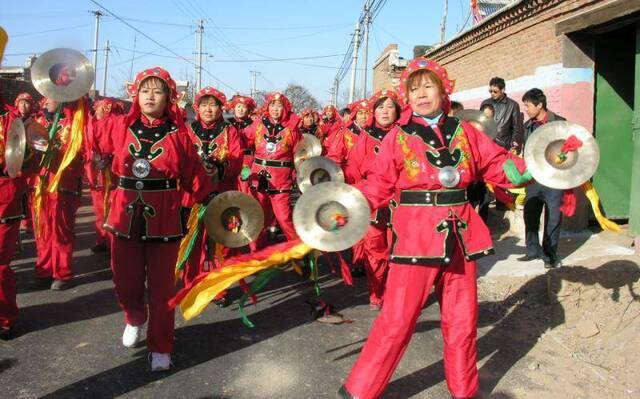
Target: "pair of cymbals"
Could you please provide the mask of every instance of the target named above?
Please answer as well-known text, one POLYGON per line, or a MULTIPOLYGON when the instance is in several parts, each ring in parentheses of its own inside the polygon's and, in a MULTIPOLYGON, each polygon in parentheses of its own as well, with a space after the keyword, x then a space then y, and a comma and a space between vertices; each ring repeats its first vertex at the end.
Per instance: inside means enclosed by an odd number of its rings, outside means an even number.
POLYGON ((228 191, 218 195, 210 201, 205 212, 203 220, 208 234, 216 242, 230 248, 242 247, 257 239, 264 225, 264 213, 258 201, 246 194, 239 191, 228 191))
POLYGON ((34 63, 31 69, 31 77, 33 85, 38 92, 43 96, 59 102, 67 102, 77 100, 89 92, 94 81, 95 73, 94 68, 86 57, 79 52, 71 49, 61 48, 57 48, 48 51, 40 55, 34 63))
POLYGON ((17 177, 22 168, 25 156, 27 142, 25 128, 23 122, 20 118, 14 118, 10 124, 6 135, 5 154, 4 154, 7 173, 11 178, 17 177))
POLYGON ((297 171, 296 179, 299 190, 303 193, 310 187, 322 183, 330 181, 344 183, 344 174, 342 170, 335 162, 328 158, 320 156, 314 156, 301 163, 297 171))
POLYGON ((534 179, 545 186, 557 189, 568 189, 577 187, 588 181, 596 172, 599 162, 600 154, 598 145, 591 133, 585 128, 578 124, 565 121, 553 121, 538 128, 530 135, 525 144, 524 157, 527 167, 534 179), (564 153, 562 151, 564 143, 572 137, 580 141, 580 145, 577 149, 564 153))
POLYGON ((337 182, 325 182, 316 185, 310 186, 298 200, 293 211, 293 221, 295 229, 301 240, 310 246, 319 250, 329 252, 340 251, 351 247, 363 238, 369 226, 371 211, 368 203, 363 194, 353 186, 337 182))
POLYGON ((295 169, 298 169, 303 162, 308 159, 315 156, 320 156, 322 153, 322 146, 318 138, 313 135, 304 133, 306 134, 302 134, 302 138, 295 147, 293 156, 295 169))

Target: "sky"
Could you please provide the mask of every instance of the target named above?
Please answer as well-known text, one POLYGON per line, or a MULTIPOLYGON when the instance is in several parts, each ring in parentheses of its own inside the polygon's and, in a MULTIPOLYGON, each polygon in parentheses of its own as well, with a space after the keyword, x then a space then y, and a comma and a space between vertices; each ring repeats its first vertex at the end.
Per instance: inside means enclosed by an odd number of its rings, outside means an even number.
MULTIPOLYGON (((59 46, 80 50, 92 61, 95 23, 94 10, 100 10, 107 16, 101 17, 96 88, 101 90, 103 86, 105 41, 109 40, 111 50, 108 57, 107 95, 116 96, 122 93, 125 82, 141 70, 155 66, 165 67, 176 80, 195 80, 196 21, 204 18, 203 53, 203 85, 211 85, 224 91, 229 97, 237 92, 249 94, 251 86, 251 71, 257 71, 256 84, 257 90, 269 91, 282 90, 290 83, 297 83, 307 88, 320 103, 329 103, 330 89, 353 34, 355 24, 362 11, 365 0, 320 1, 238 0, 234 1, 204 0, 96 0, 103 8, 88 0, 21 0, 0 0, 0 24, 10 36, 2 66, 21 66, 29 54, 37 54, 59 46), (149 38, 170 49, 164 49, 149 38)), ((388 44, 397 43, 402 57, 412 59, 413 45, 438 43, 440 39, 440 27, 445 0, 387 0, 371 25, 368 52, 368 88, 372 85, 371 65, 388 44)), ((446 39, 455 36, 464 26, 469 14, 469 0, 449 0, 446 39)), ((350 72, 340 83, 339 96, 344 97, 349 84, 350 72)), ((363 61, 361 52, 356 87, 361 90, 363 61)))

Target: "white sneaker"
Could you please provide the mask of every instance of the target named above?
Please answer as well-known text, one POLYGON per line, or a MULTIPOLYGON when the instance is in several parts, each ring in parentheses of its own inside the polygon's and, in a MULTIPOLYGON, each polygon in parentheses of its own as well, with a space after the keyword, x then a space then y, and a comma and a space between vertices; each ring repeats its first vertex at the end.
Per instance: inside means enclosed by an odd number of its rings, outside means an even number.
POLYGON ((162 371, 168 371, 171 367, 171 353, 163 353, 151 352, 151 371, 155 372, 162 371))
POLYGON ((128 324, 127 323, 123 333, 122 340, 123 345, 128 348, 132 348, 136 346, 141 340, 142 330, 141 326, 134 326, 128 324))

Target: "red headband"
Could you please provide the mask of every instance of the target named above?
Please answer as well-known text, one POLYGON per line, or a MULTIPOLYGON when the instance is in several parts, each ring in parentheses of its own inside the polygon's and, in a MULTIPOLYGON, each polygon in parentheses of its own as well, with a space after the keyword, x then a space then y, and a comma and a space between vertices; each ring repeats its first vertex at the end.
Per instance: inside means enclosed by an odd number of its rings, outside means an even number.
POLYGON ((256 102, 250 97, 236 94, 232 98, 228 103, 227 106, 228 111, 232 111, 237 104, 243 104, 247 106, 249 114, 256 109, 256 102))
POLYGON ((453 92, 455 85, 455 80, 449 79, 446 69, 441 66, 436 62, 423 57, 419 57, 411 61, 402 73, 400 77, 400 84, 398 89, 399 93, 403 100, 407 100, 406 84, 410 75, 419 70, 429 70, 435 73, 439 77, 442 82, 445 92, 443 93, 444 99, 442 106, 442 110, 446 115, 450 109, 450 101, 449 97, 453 92))

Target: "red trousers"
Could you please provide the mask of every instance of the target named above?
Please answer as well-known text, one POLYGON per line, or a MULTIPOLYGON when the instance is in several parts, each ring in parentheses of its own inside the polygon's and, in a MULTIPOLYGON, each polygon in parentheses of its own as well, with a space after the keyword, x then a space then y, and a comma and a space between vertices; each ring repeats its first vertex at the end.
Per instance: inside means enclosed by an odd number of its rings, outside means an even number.
MULTIPOLYGON (((39 216, 41 236, 36 237, 37 257, 35 268, 37 278, 52 278, 66 281, 74 278, 71 266, 74 238, 75 238, 74 229, 76 215, 80 202, 80 196, 64 193, 55 193, 42 200, 42 208, 39 216)), ((36 225, 33 230, 36 231, 36 225)))
POLYGON ((362 399, 378 398, 383 393, 413 334, 417 320, 434 284, 440 302, 441 320, 441 327, 444 343, 444 359, 446 382, 452 395, 458 397, 473 397, 478 390, 477 356, 476 341, 478 309, 477 301, 476 266, 475 261, 466 261, 458 249, 449 266, 418 266, 391 264, 387 280, 384 303, 380 314, 375 321, 362 351, 345 383, 348 392, 362 399))
POLYGON ((290 201, 290 192, 272 194, 266 193, 256 190, 252 190, 252 195, 260 204, 264 213, 264 227, 256 241, 252 242, 250 245, 252 251, 263 248, 267 245, 267 227, 275 225, 276 220, 288 241, 298 238, 298 236, 293 225, 292 214, 292 209, 290 201))
POLYGON ((103 227, 104 221, 104 193, 105 193, 103 188, 92 188, 90 189, 93 208, 95 215, 96 241, 96 245, 108 245, 108 234, 103 227))
POLYGON ((10 223, 0 224, 0 327, 6 328, 12 327, 16 320, 18 315, 18 309, 16 301, 16 285, 15 274, 10 267, 11 260, 17 248, 17 241, 19 232, 20 222, 15 221, 10 223))
POLYGON ((175 313, 167 304, 175 293, 174 272, 180 242, 164 242, 158 243, 144 242, 136 238, 125 240, 114 237, 111 242, 111 265, 117 298, 120 306, 124 310, 126 323, 135 326, 140 326, 149 320, 147 331, 147 346, 150 352, 171 353, 173 346, 175 313), (148 294, 148 306, 145 302, 145 281, 148 294))
POLYGON ((364 253, 365 262, 364 262, 367 275, 367 281, 371 304, 382 304, 385 287, 385 282, 389 267, 389 260, 390 250, 387 239, 387 229, 386 224, 371 225, 361 243, 362 249, 364 253))

